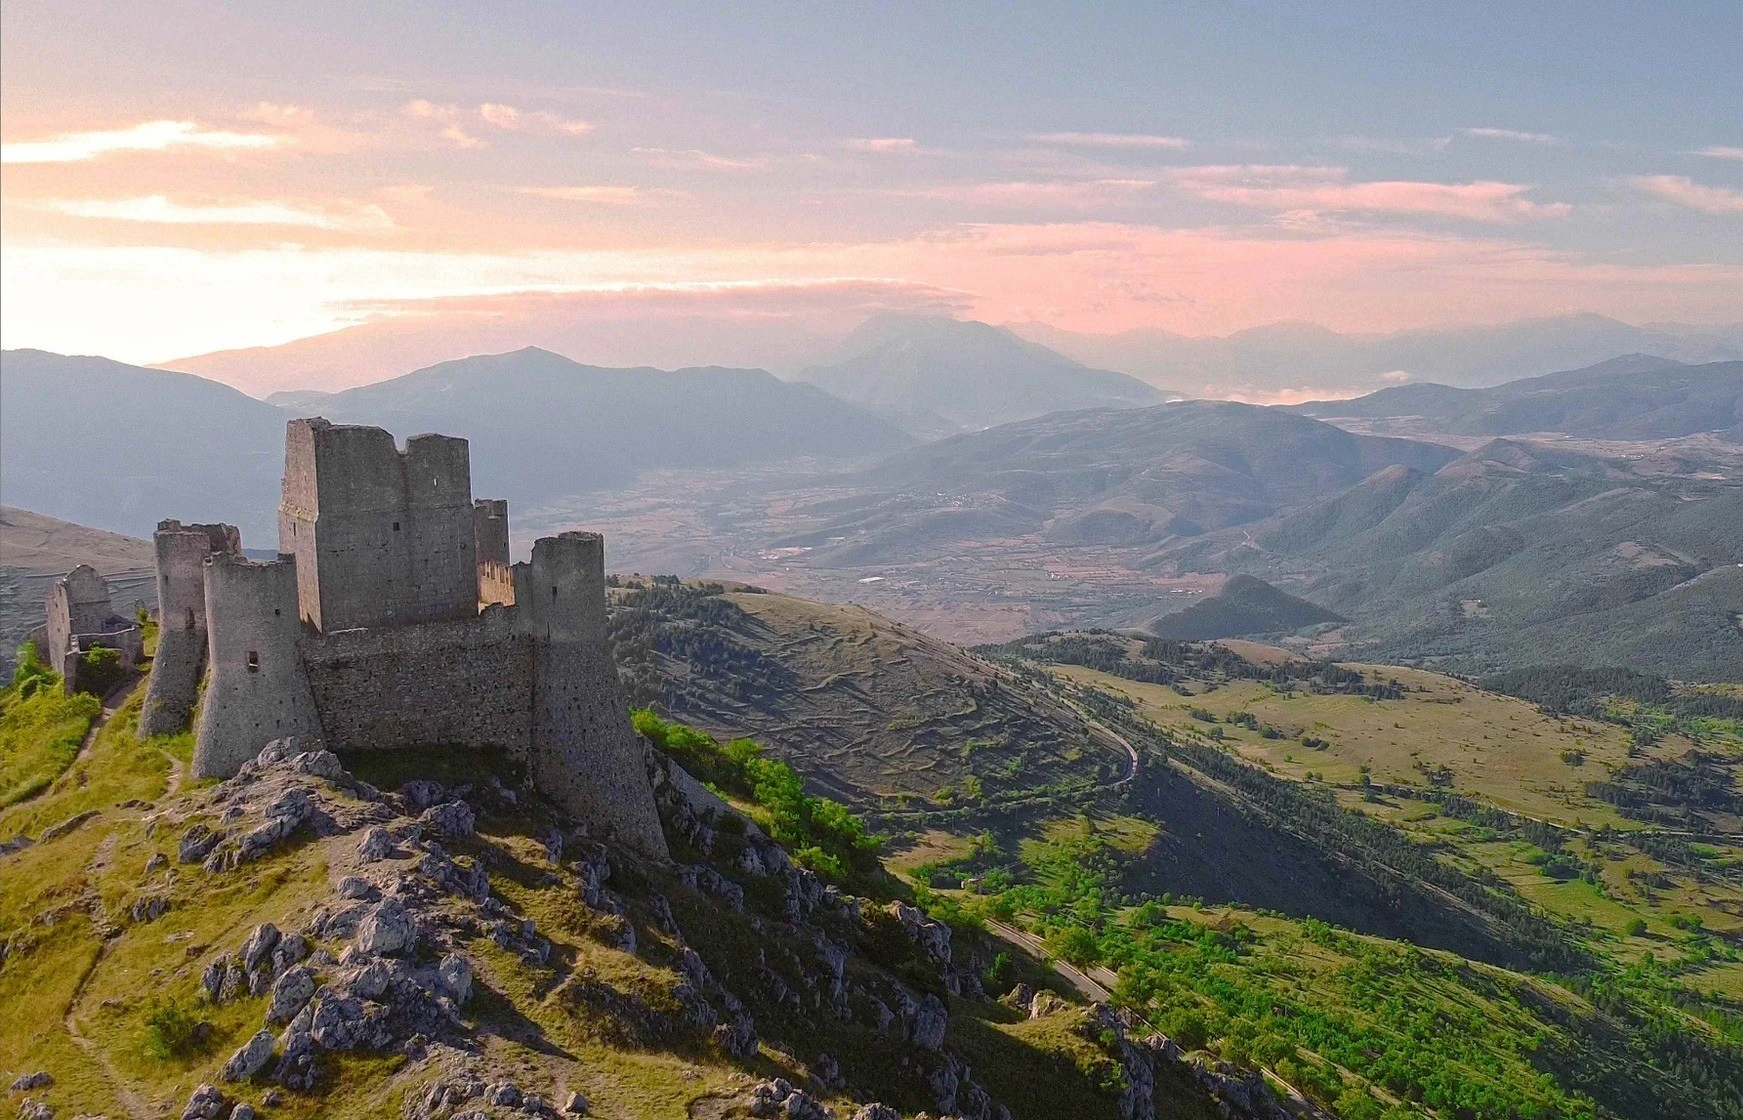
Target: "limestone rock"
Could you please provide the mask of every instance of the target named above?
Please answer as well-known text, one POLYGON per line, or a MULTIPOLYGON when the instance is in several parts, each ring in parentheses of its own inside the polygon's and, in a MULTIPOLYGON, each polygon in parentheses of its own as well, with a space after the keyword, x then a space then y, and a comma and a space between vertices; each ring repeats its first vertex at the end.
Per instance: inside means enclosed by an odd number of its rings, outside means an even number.
POLYGON ((438 979, 441 985, 450 995, 457 1005, 463 1005, 470 997, 473 978, 473 973, 469 959, 463 953, 455 952, 449 954, 442 959, 437 968, 438 979))
POLYGON ((917 1000, 904 991, 901 1008, 904 1038, 924 1049, 937 1051, 942 1047, 948 1023, 948 1012, 937 996, 929 993, 917 1000))
POLYGON ((474 834, 476 826, 476 816, 470 805, 463 801, 455 800, 432 806, 422 813, 420 820, 438 834, 450 838, 464 838, 474 834))
POLYGON ((416 941, 416 927, 398 899, 386 898, 376 905, 362 921, 357 931, 356 944, 360 951, 373 955, 395 955, 409 948, 416 941))
POLYGON ((330 780, 338 779, 344 772, 342 764, 336 755, 324 748, 305 752, 295 757, 292 764, 297 772, 330 780))
POLYGON ((272 988, 270 1001, 265 1018, 267 1023, 282 1024, 291 1020, 313 996, 317 986, 314 973, 307 967, 299 965, 285 971, 272 988))
POLYGON ((28 1098, 21 1104, 18 1114, 18 1120, 54 1120, 55 1110, 46 1101, 36 1098, 28 1098))
POLYGON ((39 1071, 19 1076, 10 1086, 10 1090, 14 1092, 28 1092, 40 1088, 48 1087, 54 1085, 54 1079, 47 1071, 39 1071))
POLYGON ((243 970, 251 973, 256 971, 261 962, 267 960, 282 936, 276 926, 269 922, 255 927, 243 944, 239 952, 243 970))
POLYGON ((270 1060, 275 1048, 275 1039, 269 1031, 261 1030, 235 1052, 223 1068, 221 1075, 223 1080, 231 1082, 245 1080, 254 1076, 262 1070, 270 1060))
POLYGON ((222 836, 203 823, 196 823, 183 834, 178 844, 178 858, 181 863, 196 863, 202 861, 220 841, 222 836))
POLYGON ((424 779, 415 779, 404 784, 398 791, 410 814, 416 814, 438 803, 444 798, 446 791, 440 782, 424 779))
POLYGON ((892 1107, 876 1102, 872 1102, 863 1106, 854 1112, 850 1120, 901 1120, 900 1114, 892 1107))
POLYGON ((561 1109, 562 1113, 571 1116, 586 1116, 590 1108, 590 1101, 582 1094, 578 1092, 571 1092, 567 1094, 561 1109))
POLYGON ((181 1114, 181 1120, 214 1120, 223 1115, 225 1108, 225 1101, 221 1092, 210 1083, 201 1083, 191 1095, 181 1114))
POLYGON ((364 863, 372 863, 395 856, 396 849, 392 836, 383 828, 376 826, 366 830, 357 850, 361 859, 364 863))

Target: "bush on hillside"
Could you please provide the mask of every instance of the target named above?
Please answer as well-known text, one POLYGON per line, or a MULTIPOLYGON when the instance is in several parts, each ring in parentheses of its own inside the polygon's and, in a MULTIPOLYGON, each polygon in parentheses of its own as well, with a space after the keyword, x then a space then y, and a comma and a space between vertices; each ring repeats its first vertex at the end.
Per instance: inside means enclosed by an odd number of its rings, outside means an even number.
POLYGON ((763 747, 752 739, 738 738, 723 744, 698 729, 664 720, 648 709, 633 712, 634 728, 675 759, 693 775, 723 791, 754 803, 759 823, 802 865, 839 884, 877 873, 880 842, 846 806, 830 799, 805 795, 801 778, 786 763, 763 757, 763 747))

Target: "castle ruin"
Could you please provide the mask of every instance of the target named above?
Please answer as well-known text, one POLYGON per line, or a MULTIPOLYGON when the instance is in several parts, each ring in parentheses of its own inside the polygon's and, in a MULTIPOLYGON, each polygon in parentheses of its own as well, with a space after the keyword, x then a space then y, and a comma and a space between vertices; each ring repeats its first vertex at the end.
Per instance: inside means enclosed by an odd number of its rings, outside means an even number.
POLYGON ((141 732, 155 735, 185 728, 198 698, 194 774, 230 777, 271 740, 289 737, 342 752, 461 745, 502 750, 527 767, 535 786, 577 816, 647 854, 666 857, 643 744, 632 728, 606 640, 603 537, 573 531, 535 541, 530 562, 509 564, 507 502, 472 499, 467 440, 434 434, 410 437, 401 451, 388 431, 314 418, 288 423, 277 560, 248 560, 233 527, 162 522, 156 534, 161 631, 141 732))
POLYGON ((142 635, 135 620, 117 615, 113 608, 107 580, 90 565, 80 564, 54 584, 46 604, 46 641, 49 665, 61 675, 68 696, 78 690, 86 655, 96 647, 116 649, 122 667, 131 669, 143 656, 142 635))

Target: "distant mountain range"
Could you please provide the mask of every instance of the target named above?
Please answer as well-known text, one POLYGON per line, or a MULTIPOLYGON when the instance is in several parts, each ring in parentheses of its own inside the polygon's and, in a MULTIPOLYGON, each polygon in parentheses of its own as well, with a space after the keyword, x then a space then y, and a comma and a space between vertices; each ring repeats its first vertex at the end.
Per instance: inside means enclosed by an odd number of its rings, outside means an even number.
POLYGON ((1554 370, 1582 368, 1624 354, 1649 354, 1686 363, 1701 364, 1743 359, 1743 321, 1714 329, 1673 324, 1635 326, 1599 315, 1581 314, 1503 324, 1377 334, 1340 334, 1310 323, 1279 323, 1218 337, 1191 337, 1148 328, 1109 335, 1083 335, 1036 323, 1011 324, 1012 331, 1079 361, 1133 375, 1150 383, 1177 387, 1192 395, 1287 403, 1305 396, 1353 396, 1404 381, 1434 381, 1458 387, 1485 387, 1554 370))
POLYGON ((959 540, 1017 537, 1037 533, 1056 543, 1145 546, 1263 519, 1280 511, 1341 492, 1383 467, 1396 464, 1431 472, 1459 454, 1436 444, 1363 436, 1288 412, 1229 402, 1191 401, 1135 409, 1070 411, 948 438, 889 459, 855 478, 860 493, 836 503, 815 530, 776 544, 812 548, 813 564, 862 564, 906 557, 959 540))
POLYGON ((36 351, 8 351, 0 359, 0 467, 7 503, 96 527, 148 537, 160 517, 238 523, 250 547, 273 547, 286 420, 298 415, 323 415, 335 422, 381 424, 400 438, 433 429, 471 438, 475 490, 523 505, 625 483, 645 469, 741 466, 805 458, 847 461, 872 458, 911 445, 913 439, 892 423, 809 385, 784 382, 761 370, 703 368, 674 371, 590 368, 545 351, 530 349, 451 362, 339 394, 294 393, 284 409, 194 375, 36 351))
POLYGON ((1157 403, 1180 394, 1162 391, 1124 374, 1088 367, 1002 328, 940 316, 888 313, 870 318, 846 338, 828 359, 805 368, 799 378, 887 416, 920 438, 936 438, 966 430, 977 430, 1057 412, 1100 407, 1132 407, 1157 403))
POLYGON ((1618 440, 1664 439, 1707 432, 1743 444, 1743 360, 1693 366, 1648 355, 1627 355, 1589 367, 1511 382, 1488 389, 1464 389, 1430 383, 1389 388, 1352 400, 1306 402, 1294 410, 1314 417, 1409 420, 1414 431, 1460 435, 1496 436, 1551 431, 1584 438, 1618 440))

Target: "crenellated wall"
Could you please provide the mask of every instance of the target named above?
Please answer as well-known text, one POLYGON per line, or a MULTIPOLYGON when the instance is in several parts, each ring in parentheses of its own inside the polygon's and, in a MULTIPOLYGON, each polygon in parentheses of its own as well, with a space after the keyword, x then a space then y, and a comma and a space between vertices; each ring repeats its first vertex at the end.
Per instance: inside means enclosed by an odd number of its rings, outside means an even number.
POLYGON ((296 559, 286 556, 272 562, 256 562, 217 552, 204 565, 204 581, 209 640, 207 685, 201 705, 193 772, 196 777, 228 777, 272 740, 285 737, 318 741, 321 725, 297 646, 303 630, 298 615, 296 559))
POLYGON ((179 732, 188 729, 196 701, 208 646, 204 570, 208 556, 218 553, 240 558, 241 548, 238 530, 230 525, 182 524, 175 520, 160 521, 154 534, 159 620, 159 634, 139 726, 140 737, 179 732))

